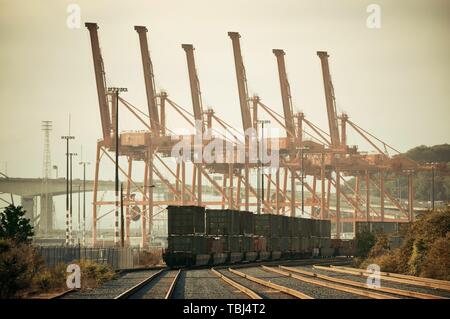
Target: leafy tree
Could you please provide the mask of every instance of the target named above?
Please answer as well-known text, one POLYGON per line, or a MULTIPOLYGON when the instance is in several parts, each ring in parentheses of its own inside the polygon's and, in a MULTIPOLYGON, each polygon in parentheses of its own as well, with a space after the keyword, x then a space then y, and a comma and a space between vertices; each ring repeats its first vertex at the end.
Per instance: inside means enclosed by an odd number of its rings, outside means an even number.
POLYGON ((26 211, 20 206, 15 206, 11 204, 7 207, 4 210, 0 215, 0 239, 10 239, 18 243, 29 243, 30 239, 34 234, 33 230, 33 226, 30 224, 30 220, 24 217, 26 211))

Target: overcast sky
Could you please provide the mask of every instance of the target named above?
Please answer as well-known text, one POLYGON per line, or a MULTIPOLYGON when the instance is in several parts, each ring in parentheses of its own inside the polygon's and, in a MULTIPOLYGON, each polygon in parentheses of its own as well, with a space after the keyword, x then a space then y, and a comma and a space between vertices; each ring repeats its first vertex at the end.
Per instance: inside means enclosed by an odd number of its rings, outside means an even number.
MULTIPOLYGON (((329 52, 331 69, 339 111, 345 111, 354 122, 402 151, 421 144, 430 145, 449 142, 450 88, 450 2, 446 0, 402 0, 388 1, 332 0, 324 1, 274 0, 234 1, 194 0, 100 1, 0 0, 0 97, 0 172, 7 162, 9 176, 17 177, 39 177, 42 173, 42 135, 40 128, 41 120, 53 120, 51 139, 52 162, 60 167, 60 177, 64 169, 64 145, 59 136, 67 134, 68 113, 72 118, 72 134, 76 136, 73 146, 78 153, 83 144, 85 160, 94 161, 96 140, 101 137, 101 130, 89 38, 84 22, 97 22, 108 84, 127 87, 129 91, 123 97, 146 111, 146 102, 138 39, 133 25, 146 25, 149 29, 149 44, 154 67, 157 89, 165 89, 172 99, 191 110, 191 104, 186 62, 181 43, 191 43, 195 46, 196 59, 205 107, 211 105, 219 116, 239 128, 241 124, 231 42, 227 35, 228 30, 240 32, 250 94, 258 93, 266 104, 282 112, 274 48, 284 49, 295 110, 302 110, 310 120, 328 131, 320 63, 315 51, 324 50, 329 52), (366 26, 367 7, 371 2, 381 6, 381 29, 371 29, 366 26), (81 29, 71 29, 66 26, 67 7, 72 2, 81 7, 81 29)), ((130 116, 123 115, 122 129, 141 129, 130 116)), ((184 127, 184 123, 170 120, 171 128, 184 127)), ((360 144, 352 132, 348 143, 360 144)), ((101 175, 107 179, 113 179, 111 170, 101 175)), ((80 176, 81 170, 76 166, 74 176, 80 176)), ((92 178, 92 164, 87 175, 92 178)))

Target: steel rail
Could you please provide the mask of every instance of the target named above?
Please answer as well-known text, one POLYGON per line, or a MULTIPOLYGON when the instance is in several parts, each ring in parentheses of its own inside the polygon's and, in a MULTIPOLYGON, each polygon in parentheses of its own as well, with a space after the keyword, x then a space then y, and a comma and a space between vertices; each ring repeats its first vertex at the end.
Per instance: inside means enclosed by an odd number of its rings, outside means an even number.
POLYGON ((172 296, 178 280, 181 273, 181 269, 179 269, 172 282, 166 295, 164 299, 171 299, 172 296))
POLYGON ((309 278, 301 276, 288 272, 272 267, 260 266, 265 270, 279 274, 299 280, 314 285, 332 289, 358 295, 375 299, 398 299, 397 297, 389 296, 390 295, 381 294, 359 289, 344 286, 333 283, 330 283, 309 278))
POLYGON ((277 290, 286 294, 287 294, 291 295, 300 299, 314 299, 314 298, 308 295, 293 289, 280 285, 271 282, 255 277, 251 276, 233 269, 232 268, 228 268, 229 271, 244 278, 257 283, 264 286, 277 290))
MULTIPOLYGON (((440 285, 448 286, 450 289, 450 281, 436 279, 421 277, 414 276, 401 274, 388 272, 380 272, 380 275, 385 276, 396 278, 414 280, 422 282, 433 283, 440 285)), ((331 265, 331 267, 335 268, 346 269, 346 270, 363 271, 369 273, 366 269, 355 268, 342 266, 331 265)))
POLYGON ((314 272, 311 272, 290 267, 278 266, 281 268, 289 271, 306 275, 322 279, 329 281, 343 284, 362 288, 372 290, 409 297, 423 299, 446 299, 446 298, 439 296, 423 293, 387 287, 372 287, 364 283, 346 279, 332 277, 314 272))
POLYGON ((154 273, 147 278, 142 281, 134 286, 128 289, 122 293, 113 298, 115 299, 126 299, 130 297, 130 296, 138 291, 144 286, 153 280, 165 271, 166 271, 166 269, 162 269, 154 273))
POLYGON ((237 289, 248 296, 252 299, 262 299, 262 297, 258 294, 249 288, 246 287, 226 276, 213 268, 210 269, 210 270, 224 281, 233 287, 237 289))
MULTIPOLYGON (((432 283, 422 282, 417 281, 391 277, 387 276, 380 275, 380 279, 393 282, 412 285, 417 286, 429 288, 439 289, 446 290, 450 290, 448 286, 441 285, 432 283)), ((313 265, 313 268, 347 274, 354 275, 362 277, 368 277, 373 274, 362 271, 353 271, 331 267, 325 267, 321 266, 313 265)))

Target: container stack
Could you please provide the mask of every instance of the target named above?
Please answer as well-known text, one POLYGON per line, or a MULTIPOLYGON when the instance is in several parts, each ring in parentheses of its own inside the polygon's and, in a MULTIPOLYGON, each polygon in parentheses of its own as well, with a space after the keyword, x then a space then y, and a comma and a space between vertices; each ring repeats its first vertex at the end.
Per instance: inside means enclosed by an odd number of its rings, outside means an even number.
POLYGON ((219 251, 229 255, 229 261, 230 263, 242 261, 243 259, 251 261, 256 260, 257 256, 254 246, 255 245, 253 235, 253 214, 250 212, 225 209, 206 209, 206 233, 210 239, 208 239, 217 242, 223 247, 217 247, 219 251))
POLYGON ((259 240, 264 241, 265 239, 266 249, 268 254, 260 252, 260 260, 268 259, 272 253, 272 259, 276 258, 280 258, 281 254, 280 238, 282 227, 282 216, 269 214, 259 214, 254 216, 254 233, 256 237, 259 237, 259 240))
POLYGON ((168 206, 168 247, 169 251, 173 252, 175 257, 194 265, 203 265, 208 264, 210 256, 208 249, 207 239, 205 236, 205 208, 197 206, 168 206))

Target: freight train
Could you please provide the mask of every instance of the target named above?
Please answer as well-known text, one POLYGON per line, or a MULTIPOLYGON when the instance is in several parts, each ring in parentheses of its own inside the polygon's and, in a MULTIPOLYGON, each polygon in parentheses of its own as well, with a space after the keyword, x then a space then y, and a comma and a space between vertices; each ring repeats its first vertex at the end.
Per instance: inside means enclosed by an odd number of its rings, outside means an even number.
POLYGON ((327 220, 310 219, 268 214, 255 214, 251 212, 226 209, 207 209, 197 206, 168 206, 168 247, 163 254, 164 260, 169 267, 197 266, 227 264, 246 262, 296 258, 323 257, 333 256, 335 251, 331 243, 331 222, 327 220))

